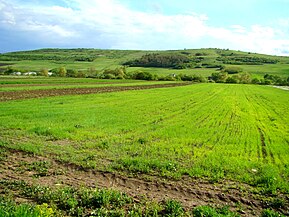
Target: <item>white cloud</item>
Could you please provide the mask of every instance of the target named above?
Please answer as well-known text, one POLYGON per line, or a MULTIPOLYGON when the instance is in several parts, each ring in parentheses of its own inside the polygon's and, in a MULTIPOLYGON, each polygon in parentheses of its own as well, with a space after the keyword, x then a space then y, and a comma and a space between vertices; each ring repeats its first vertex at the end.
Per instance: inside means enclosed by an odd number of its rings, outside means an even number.
POLYGON ((10 25, 15 25, 15 19, 13 11, 11 7, 4 2, 1 2, 0 0, 0 12, 1 10, 0 17, 0 22, 5 25, 5 24, 10 25))
POLYGON ((289 18, 287 19, 282 18, 277 20, 277 24, 283 27, 287 27, 288 29, 289 25, 289 18))
POLYGON ((232 28, 234 32, 239 33, 246 33, 246 31, 247 31, 245 27, 240 25, 232 25, 231 28, 232 28))
POLYGON ((244 26, 237 24, 227 28, 223 27, 210 26, 208 23, 208 16, 201 14, 189 14, 167 15, 161 13, 160 6, 152 12, 142 12, 129 9, 122 4, 120 0, 92 0, 88 1, 78 0, 63 0, 67 3, 67 7, 62 7, 58 5, 52 6, 36 6, 24 4, 16 4, 17 0, 12 0, 10 4, 0 0, 0 27, 4 28, 8 31, 16 30, 24 32, 28 35, 34 33, 34 39, 43 42, 43 47, 47 47, 46 42, 49 45, 60 45, 72 47, 93 47, 127 49, 176 49, 189 48, 212 47, 229 48, 271 54, 286 54, 286 50, 289 46, 289 41, 282 38, 288 38, 287 28, 289 24, 288 20, 280 20, 277 27, 255 25, 249 26, 244 26))

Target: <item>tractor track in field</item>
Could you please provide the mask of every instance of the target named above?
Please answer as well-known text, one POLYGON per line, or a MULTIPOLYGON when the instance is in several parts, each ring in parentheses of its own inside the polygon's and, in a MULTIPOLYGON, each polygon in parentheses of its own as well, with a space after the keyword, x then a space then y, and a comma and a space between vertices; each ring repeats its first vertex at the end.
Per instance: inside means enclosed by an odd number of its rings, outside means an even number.
MULTIPOLYGON (((4 148, 7 153, 6 158, 1 160, 0 169, 0 180, 16 181, 24 181, 28 184, 55 187, 67 186, 80 187, 90 187, 107 188, 117 190, 125 193, 133 197, 136 203, 140 202, 143 198, 160 202, 166 199, 174 199, 180 201, 187 210, 200 205, 226 205, 230 206, 232 210, 238 212, 242 216, 259 216, 263 208, 267 208, 268 204, 260 199, 260 197, 249 190, 251 187, 244 184, 231 181, 224 181, 213 184, 205 180, 195 179, 188 177, 184 177, 180 180, 170 180, 159 177, 140 174, 136 176, 132 177, 118 173, 107 172, 103 172, 91 169, 86 169, 74 164, 60 162, 51 158, 31 154, 24 152, 4 148), (40 161, 48 161, 50 164, 48 172, 45 176, 38 177, 36 171, 25 169, 24 165, 28 165, 34 162, 40 161)), ((277 195, 286 201, 285 207, 288 207, 289 199, 284 195, 277 195)), ((288 208, 278 210, 284 213, 289 214, 288 208)), ((21 200, 21 196, 15 194, 16 199, 21 200)))
POLYGON ((268 152, 267 154, 265 139, 263 131, 262 132, 261 128, 258 128, 258 129, 260 136, 261 145, 262 155, 264 162, 267 163, 268 159, 267 161, 268 152))
POLYGON ((160 84, 146 85, 124 86, 115 86, 105 87, 83 88, 75 88, 55 89, 33 90, 14 91, 0 92, 0 101, 6 101, 24 99, 38 98, 58 96, 67 95, 72 95, 93 94, 115 92, 134 90, 139 90, 159 88, 166 88, 173 87, 184 86, 192 84, 191 82, 185 82, 181 83, 176 83, 160 84))

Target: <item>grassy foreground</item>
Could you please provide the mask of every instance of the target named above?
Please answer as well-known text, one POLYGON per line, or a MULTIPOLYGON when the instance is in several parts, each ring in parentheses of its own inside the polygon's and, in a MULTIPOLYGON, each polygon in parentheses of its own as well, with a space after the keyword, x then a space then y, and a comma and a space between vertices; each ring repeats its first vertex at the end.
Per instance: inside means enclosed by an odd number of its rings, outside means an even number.
POLYGON ((179 178, 184 175, 206 178, 214 182, 224 179, 231 179, 251 184, 266 193, 289 192, 289 125, 288 96, 289 92, 267 86, 212 84, 200 84, 182 87, 100 94, 99 95, 63 96, 48 98, 1 102, 0 107, 0 145, 14 149, 18 149, 41 155, 50 155, 59 160, 74 163, 84 167, 107 171, 116 170, 135 174, 140 173, 168 177, 179 178))
MULTIPOLYGON (((200 206, 191 210, 185 211, 180 202, 172 200, 168 200, 158 203, 146 200, 145 199, 139 203, 135 203, 133 198, 123 193, 113 190, 85 188, 84 187, 77 189, 72 187, 58 188, 54 189, 49 187, 37 186, 30 186, 22 182, 13 182, 1 181, 0 185, 4 190, 10 189, 25 197, 37 202, 39 204, 23 204, 17 205, 12 199, 0 197, 0 216, 27 217, 37 217, 68 216, 94 216, 105 217, 116 216, 121 217, 128 216, 132 217, 143 216, 192 216, 196 217, 209 216, 226 216, 235 217, 240 216, 236 213, 232 212, 226 207, 219 207, 215 208, 207 206, 200 206)), ((275 214, 274 211, 268 209, 263 211, 264 215, 267 212, 275 214)))

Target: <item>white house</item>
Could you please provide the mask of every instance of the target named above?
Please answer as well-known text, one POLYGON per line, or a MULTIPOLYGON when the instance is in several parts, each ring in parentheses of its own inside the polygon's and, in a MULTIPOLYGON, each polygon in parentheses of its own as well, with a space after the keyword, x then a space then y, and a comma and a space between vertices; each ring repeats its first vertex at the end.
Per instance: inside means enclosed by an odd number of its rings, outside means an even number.
POLYGON ((34 76, 38 74, 35 72, 28 72, 23 74, 27 76, 28 74, 30 77, 30 75, 34 76))
POLYGON ((19 72, 14 72, 12 73, 11 74, 11 75, 15 75, 19 76, 23 73, 19 72))

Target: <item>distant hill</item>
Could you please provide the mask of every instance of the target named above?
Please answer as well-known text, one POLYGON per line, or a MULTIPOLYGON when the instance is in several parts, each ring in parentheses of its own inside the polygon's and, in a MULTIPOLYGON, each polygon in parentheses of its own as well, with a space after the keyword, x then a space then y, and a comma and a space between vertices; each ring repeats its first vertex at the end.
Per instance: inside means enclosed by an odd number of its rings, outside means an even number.
POLYGON ((220 64, 228 64, 251 65, 272 64, 281 63, 285 63, 289 64, 289 57, 276 56, 260 54, 255 53, 220 49, 191 49, 179 50, 157 51, 124 50, 111 50, 91 49, 79 48, 77 49, 45 49, 26 51, 12 52, 0 54, 0 61, 9 61, 32 60, 44 60, 67 61, 77 61, 90 62, 96 60, 100 57, 104 56, 108 58, 118 59, 122 59, 125 57, 131 58, 135 57, 139 57, 141 53, 141 55, 155 54, 170 55, 176 55, 185 57, 190 58, 192 62, 205 64, 214 62, 220 64))
POLYGON ((190 49, 178 50, 156 51, 128 50, 112 50, 90 49, 78 48, 80 49, 44 49, 28 51, 13 52, 0 54, 0 68, 2 70, 8 66, 22 70, 31 70, 38 71, 42 68, 52 69, 64 66, 69 69, 86 70, 89 68, 96 70, 102 70, 119 67, 124 65, 129 67, 129 71, 138 70, 142 70, 147 72, 166 75, 172 73, 196 74, 206 76, 217 70, 233 66, 242 68, 242 71, 245 71, 257 77, 262 77, 266 74, 272 74, 280 76, 289 76, 289 57, 276 56, 224 49, 217 49, 213 48, 205 49, 190 49))

